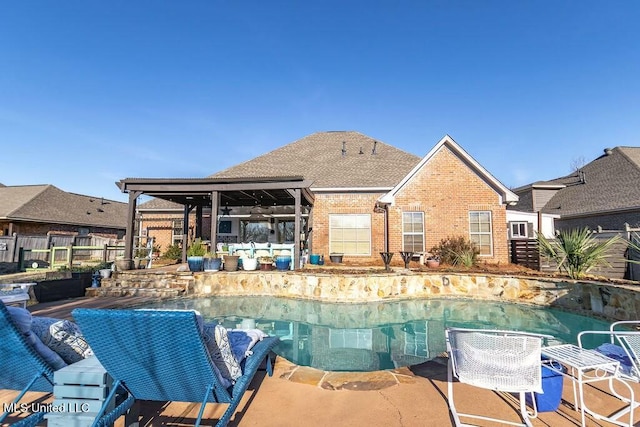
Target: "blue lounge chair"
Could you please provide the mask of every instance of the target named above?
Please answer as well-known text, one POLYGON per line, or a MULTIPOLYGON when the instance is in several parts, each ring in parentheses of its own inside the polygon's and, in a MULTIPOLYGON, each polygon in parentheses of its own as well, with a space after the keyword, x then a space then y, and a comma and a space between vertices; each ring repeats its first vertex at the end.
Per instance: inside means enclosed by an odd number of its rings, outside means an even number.
MULTIPOLYGON (((0 300, 0 389, 15 390, 20 390, 19 394, 9 406, 10 409, 13 404, 17 404, 28 391, 53 392, 53 376, 54 370, 27 341, 16 325, 4 304, 0 300)), ((13 426, 35 426, 43 420, 45 412, 37 412, 15 422, 13 426)), ((13 411, 7 409, 0 417, 0 425, 13 411)))
MULTIPOLYGON (((216 426, 226 426, 233 415, 243 395, 262 362, 266 359, 267 373, 272 376, 271 361, 271 350, 278 342, 278 337, 267 337, 257 343, 252 349, 253 353, 243 361, 243 375, 228 389, 222 385, 202 337, 195 313, 190 311, 134 310, 76 309, 72 313, 89 344, 103 366, 118 384, 122 386, 137 400, 195 402, 202 402, 195 425, 199 426, 206 403, 229 403, 228 407, 216 426)), ((94 426, 112 423, 122 414, 121 410, 106 414, 103 410, 97 417, 94 426)))

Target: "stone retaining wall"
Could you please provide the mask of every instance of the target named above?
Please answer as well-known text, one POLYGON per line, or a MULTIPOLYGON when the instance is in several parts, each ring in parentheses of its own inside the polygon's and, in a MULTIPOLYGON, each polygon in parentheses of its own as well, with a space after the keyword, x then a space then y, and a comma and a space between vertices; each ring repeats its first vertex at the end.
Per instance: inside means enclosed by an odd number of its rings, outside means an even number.
POLYGON ((622 285, 594 282, 561 281, 551 278, 538 278, 503 276, 484 274, 462 274, 412 271, 397 269, 391 273, 381 272, 331 274, 316 272, 276 271, 268 272, 250 271, 206 273, 141 271, 116 273, 109 279, 103 279, 101 288, 89 288, 87 294, 92 296, 109 295, 145 295, 161 297, 193 295, 202 296, 270 296, 354 304, 413 299, 451 298, 468 298, 559 307, 583 314, 602 317, 612 320, 631 320, 640 319, 640 295, 638 285, 622 285))

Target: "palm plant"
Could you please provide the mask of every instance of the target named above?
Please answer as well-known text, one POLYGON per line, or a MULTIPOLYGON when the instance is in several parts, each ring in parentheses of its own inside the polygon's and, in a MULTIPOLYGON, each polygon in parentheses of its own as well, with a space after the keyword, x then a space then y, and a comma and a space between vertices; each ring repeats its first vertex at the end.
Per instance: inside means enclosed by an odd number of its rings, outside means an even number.
POLYGON ((539 247, 540 253, 549 257, 556 262, 560 271, 565 271, 572 279, 578 279, 582 277, 593 268, 599 266, 611 266, 607 260, 609 248, 619 240, 618 235, 604 241, 598 241, 587 227, 582 229, 561 230, 557 234, 556 239, 551 240, 546 238, 541 234, 537 234, 537 240, 539 247))

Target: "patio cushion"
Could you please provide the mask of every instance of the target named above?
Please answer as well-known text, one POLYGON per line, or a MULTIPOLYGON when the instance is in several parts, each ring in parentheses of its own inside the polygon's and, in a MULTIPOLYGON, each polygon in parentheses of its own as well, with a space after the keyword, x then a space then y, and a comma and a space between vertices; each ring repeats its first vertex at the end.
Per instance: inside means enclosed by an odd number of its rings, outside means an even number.
POLYGON ((218 324, 204 324, 203 337, 212 360, 224 379, 222 382, 232 384, 242 376, 242 371, 240 366, 233 354, 229 340, 228 334, 226 328, 218 324))
POLYGON ((67 320, 63 320, 45 317, 33 317, 32 326, 33 333, 37 335, 44 344, 59 355, 68 364, 74 363, 93 355, 90 347, 84 338, 80 330, 76 324, 67 320))
POLYGON ((47 363, 55 370, 58 370, 68 365, 61 357, 42 342, 37 335, 35 335, 31 329, 32 325, 32 315, 28 310, 18 307, 7 306, 6 308, 11 316, 18 329, 24 336, 26 340, 47 363))

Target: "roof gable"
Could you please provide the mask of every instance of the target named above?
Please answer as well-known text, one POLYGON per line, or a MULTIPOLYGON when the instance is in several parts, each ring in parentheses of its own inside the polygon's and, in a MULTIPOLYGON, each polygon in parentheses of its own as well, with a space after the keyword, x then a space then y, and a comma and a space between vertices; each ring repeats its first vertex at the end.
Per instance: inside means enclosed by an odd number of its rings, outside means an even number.
POLYGON ((420 158, 358 132, 350 131, 334 131, 314 133, 277 149, 240 164, 214 174, 209 178, 253 178, 274 177, 286 175, 299 175, 313 182, 311 186, 312 190, 340 188, 381 188, 385 191, 398 183, 415 165, 420 158))
POLYGON ((393 203, 395 196, 443 147, 446 147, 453 153, 497 193, 501 199, 502 203, 510 203, 518 201, 518 196, 501 183, 474 159, 448 135, 445 135, 420 161, 393 189, 379 199, 380 203, 393 203))

